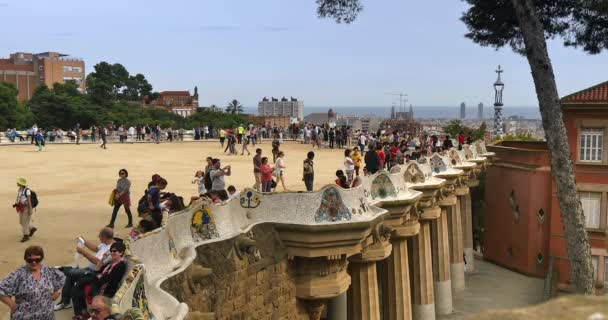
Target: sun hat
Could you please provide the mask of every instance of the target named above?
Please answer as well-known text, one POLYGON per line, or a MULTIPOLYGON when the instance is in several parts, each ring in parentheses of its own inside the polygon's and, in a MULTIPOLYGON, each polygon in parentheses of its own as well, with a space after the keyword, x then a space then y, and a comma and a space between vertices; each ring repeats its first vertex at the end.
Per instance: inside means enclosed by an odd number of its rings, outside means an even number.
POLYGON ((16 180, 18 181, 16 181, 19 186, 25 186, 23 187, 27 186, 27 183, 25 178, 21 177, 16 180))

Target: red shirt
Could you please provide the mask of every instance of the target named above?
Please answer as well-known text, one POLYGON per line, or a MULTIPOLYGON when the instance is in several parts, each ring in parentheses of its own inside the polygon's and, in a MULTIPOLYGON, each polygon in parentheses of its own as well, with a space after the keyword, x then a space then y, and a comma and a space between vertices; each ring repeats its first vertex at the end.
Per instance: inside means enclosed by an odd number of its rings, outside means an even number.
POLYGON ((392 146, 390 150, 391 156, 392 158, 396 158, 398 150, 399 150, 399 148, 395 146, 393 146, 393 148, 392 146))
POLYGON ((386 157, 383 151, 381 150, 377 150, 376 152, 378 155, 380 163, 383 166, 385 163, 386 157))
POLYGON ((464 144, 465 140, 465 138, 464 134, 459 134, 458 136, 458 140, 459 144, 462 144, 460 145, 464 144))
POLYGON ((271 167, 267 164, 264 164, 260 166, 261 176, 261 181, 263 182, 267 182, 272 181, 272 173, 273 171, 271 167))

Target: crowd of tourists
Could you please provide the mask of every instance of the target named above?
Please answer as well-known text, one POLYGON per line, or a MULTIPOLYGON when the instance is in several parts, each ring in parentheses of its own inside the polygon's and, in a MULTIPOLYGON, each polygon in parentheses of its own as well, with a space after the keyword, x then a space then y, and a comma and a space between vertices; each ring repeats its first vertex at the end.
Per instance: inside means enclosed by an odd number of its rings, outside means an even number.
MULTIPOLYGON (((111 299, 118 289, 127 269, 124 258, 125 244, 113 234, 118 214, 123 207, 128 219, 127 228, 131 228, 130 237, 137 238, 162 226, 170 214, 183 210, 194 201, 205 199, 214 204, 221 204, 238 197, 239 193, 235 187, 227 184, 226 178, 232 175, 231 165, 223 165, 219 158, 207 157, 204 167, 196 171, 191 181, 196 187, 196 194, 190 197, 187 206, 183 197, 167 191, 168 181, 158 174, 154 174, 135 206, 139 221, 134 225, 134 215, 132 211, 131 186, 127 169, 119 169, 116 183, 107 202, 112 208, 109 223, 98 232, 98 242, 79 236, 74 254, 87 260, 89 264, 84 267, 65 266, 52 268, 43 264, 44 252, 40 246, 29 246, 24 253, 25 264, 0 281, 0 300, 10 308, 13 319, 54 319, 54 311, 73 308, 73 319, 111 319, 111 299), (58 303, 53 306, 53 301, 58 299, 58 303)), ((285 135, 318 148, 332 148, 343 149, 343 161, 336 173, 335 185, 345 189, 357 187, 362 183, 361 176, 375 173, 382 170, 390 170, 395 166, 440 151, 472 143, 472 137, 461 132, 454 141, 447 135, 424 135, 418 136, 396 131, 379 131, 375 133, 352 133, 351 128, 307 125, 300 129, 294 126, 289 130, 260 128, 251 125, 228 129, 220 129, 215 132, 208 127, 196 128, 195 139, 219 138, 221 148, 230 155, 243 154, 251 155, 248 146, 255 147, 252 162, 255 183, 252 187, 261 192, 274 192, 280 183, 283 191, 287 191, 285 151, 281 150, 285 135), (272 139, 272 163, 261 148, 255 148, 262 138, 272 139)), ((37 194, 29 188, 25 178, 17 178, 17 195, 13 206, 19 215, 22 237, 20 242, 28 242, 39 229, 31 223, 38 204, 37 194)), ((119 125, 117 129, 123 143, 144 140, 159 141, 160 127, 139 126, 126 128, 119 125)), ((315 151, 309 151, 302 163, 303 173, 302 180, 307 191, 313 192, 315 173, 315 151)), ((94 128, 91 139, 95 140, 98 133, 103 141, 99 146, 104 147, 108 128, 94 128)), ((43 137, 47 131, 35 127, 32 142, 39 144, 39 137, 43 137)), ((177 131, 176 138, 183 139, 183 132, 177 131)), ((82 135, 76 133, 75 140, 78 144, 82 135)))

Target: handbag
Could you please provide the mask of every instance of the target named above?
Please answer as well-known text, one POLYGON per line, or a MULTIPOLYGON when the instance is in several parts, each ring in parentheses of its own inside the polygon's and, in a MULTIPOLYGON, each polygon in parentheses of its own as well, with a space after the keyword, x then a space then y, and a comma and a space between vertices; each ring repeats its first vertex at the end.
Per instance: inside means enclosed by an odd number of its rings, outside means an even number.
POLYGON ((271 180, 271 188, 274 188, 272 189, 276 188, 277 184, 275 180, 273 180, 275 179, 271 180))
POLYGON ((108 201, 108 203, 110 206, 114 206, 115 202, 116 190, 115 188, 110 194, 108 201))

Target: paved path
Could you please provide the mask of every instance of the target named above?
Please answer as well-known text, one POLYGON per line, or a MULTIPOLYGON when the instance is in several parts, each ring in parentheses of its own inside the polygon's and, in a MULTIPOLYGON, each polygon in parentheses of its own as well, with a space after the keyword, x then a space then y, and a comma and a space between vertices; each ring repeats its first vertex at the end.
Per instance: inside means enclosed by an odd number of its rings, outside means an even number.
POLYGON ((508 309, 517 308, 539 303, 541 302, 543 291, 543 279, 529 277, 476 258, 475 263, 476 271, 466 275, 466 290, 453 293, 453 301, 455 312, 448 316, 439 317, 439 319, 445 320, 450 319, 465 319, 469 316, 486 310, 495 309, 508 309))

